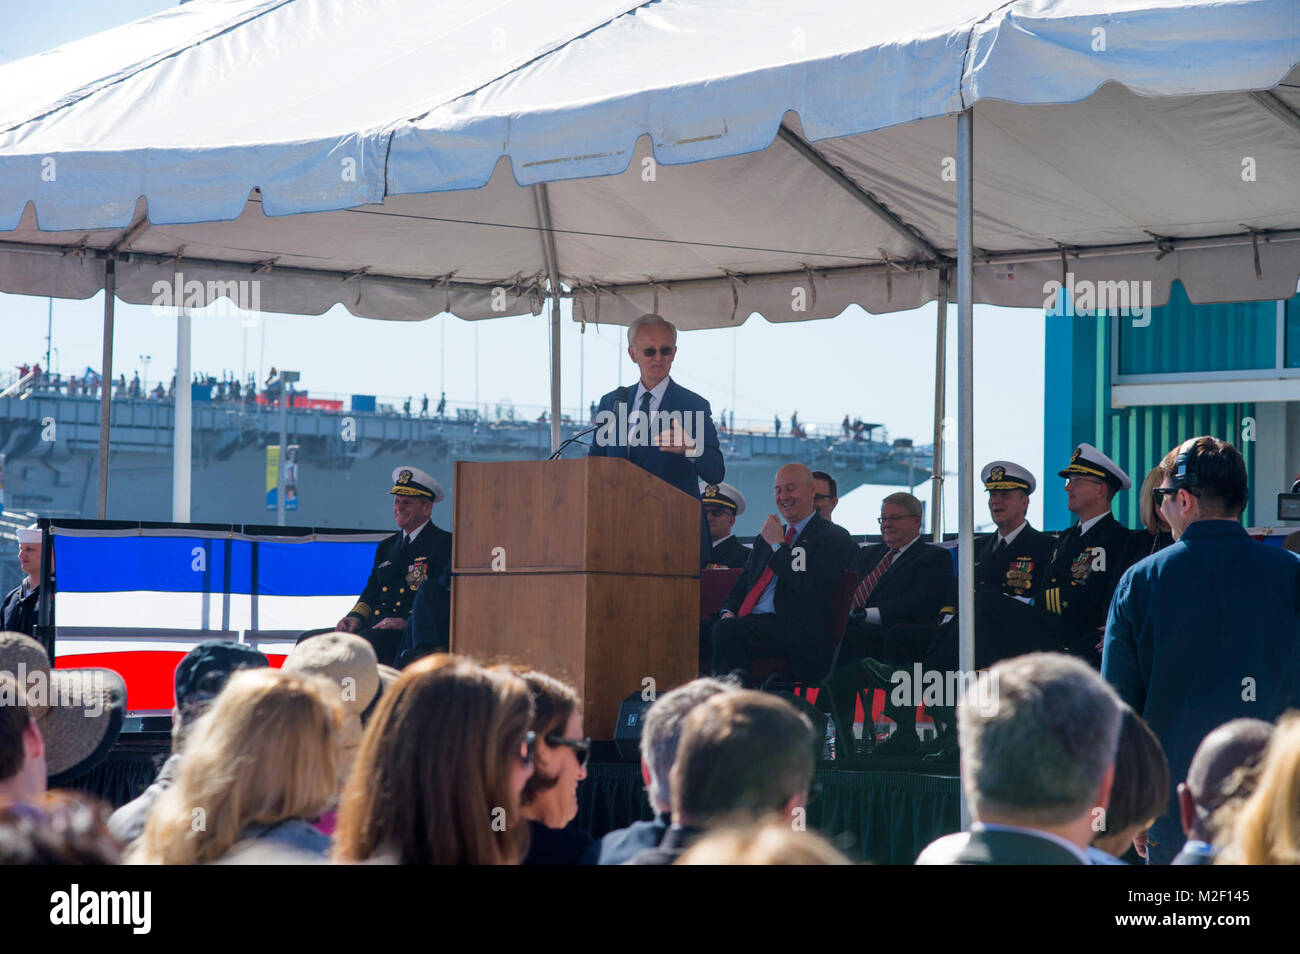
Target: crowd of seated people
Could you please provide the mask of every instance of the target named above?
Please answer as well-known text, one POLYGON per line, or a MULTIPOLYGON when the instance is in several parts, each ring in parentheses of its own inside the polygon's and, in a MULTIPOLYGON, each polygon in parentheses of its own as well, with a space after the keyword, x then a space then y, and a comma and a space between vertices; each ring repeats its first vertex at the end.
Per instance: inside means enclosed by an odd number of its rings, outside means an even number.
MULTIPOLYGON (((172 754, 144 794, 113 812, 89 797, 51 790, 102 757, 122 724, 122 687, 87 670, 52 670, 40 643, 9 632, 0 642, 0 862, 269 863, 273 862, 538 864, 843 863, 844 855, 805 828, 807 800, 822 739, 804 711, 765 687, 764 670, 827 689, 831 704, 866 685, 889 689, 900 667, 956 669, 955 581, 951 553, 922 539, 920 502, 896 493, 881 504, 881 541, 862 548, 818 509, 819 476, 792 463, 776 474, 774 505, 712 627, 707 677, 658 696, 642 723, 641 766, 651 818, 594 840, 575 823, 591 750, 577 691, 551 674, 485 663, 439 651, 405 658, 400 672, 381 663, 375 640, 359 626, 305 636, 278 671, 250 647, 217 641, 197 646, 176 669, 172 754), (13 678, 19 670, 42 672, 73 705, 48 706, 13 678)), ((1025 521, 1035 477, 1011 461, 993 461, 981 472, 996 530, 975 542, 976 669, 997 694, 993 709, 962 698, 947 716, 961 745, 960 775, 975 824, 924 849, 919 864, 1117 864, 1122 856, 1176 864, 1300 864, 1300 713, 1300 559, 1251 540, 1239 523, 1247 485, 1241 455, 1223 441, 1200 436, 1173 448, 1142 484, 1142 529, 1130 533, 1110 513, 1115 495, 1131 485, 1121 468, 1094 447, 1081 445, 1061 473, 1077 524, 1055 539, 1025 521), (1238 601, 1232 618, 1205 610, 1238 601)), ((714 544, 726 540, 745 499, 723 483, 702 491, 714 544)), ((395 474, 394 495, 407 499, 419 471, 395 474)))
MULTIPOLYGON (((60 731, 59 718, 86 717, 95 701, 83 691, 69 713, 55 714, 7 669, 42 652, 29 638, 6 633, 0 648, 0 864, 696 864, 844 864, 850 860, 832 844, 837 833, 806 830, 818 739, 807 716, 779 695, 741 688, 732 681, 701 679, 659 696, 648 711, 642 741, 642 773, 654 818, 591 840, 574 822, 589 749, 575 690, 554 677, 440 653, 423 658, 387 682, 360 638, 343 633, 309 639, 320 642, 314 663, 275 670, 224 643, 208 642, 188 656, 177 678, 217 689, 179 734, 168 783, 145 803, 124 805, 114 816, 93 796, 48 788, 49 767, 84 757, 91 739, 60 731), (351 686, 367 666, 373 671, 364 720, 344 710, 351 686), (349 741, 355 719, 363 724, 360 738, 349 741)), ((1185 840, 1174 864, 1300 864, 1300 824, 1293 795, 1300 787, 1300 713, 1288 712, 1276 722, 1236 718, 1202 738, 1186 775, 1173 775, 1152 728, 1088 664, 1062 653, 1033 653, 996 663, 986 675, 998 688, 996 708, 972 701, 957 708, 962 745, 961 782, 973 814, 971 830, 944 836, 921 851, 917 864, 1122 864, 1120 856, 1150 854, 1147 826, 1175 782, 1185 840)))

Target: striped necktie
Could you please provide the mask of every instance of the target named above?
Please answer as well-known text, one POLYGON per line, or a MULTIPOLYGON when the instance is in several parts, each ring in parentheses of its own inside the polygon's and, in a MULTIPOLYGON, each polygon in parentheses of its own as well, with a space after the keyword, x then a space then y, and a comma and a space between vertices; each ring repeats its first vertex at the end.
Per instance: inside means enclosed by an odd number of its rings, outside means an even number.
POLYGON ((883 575, 889 568, 900 551, 892 548, 869 573, 865 575, 854 593, 853 607, 865 607, 871 593, 883 575))

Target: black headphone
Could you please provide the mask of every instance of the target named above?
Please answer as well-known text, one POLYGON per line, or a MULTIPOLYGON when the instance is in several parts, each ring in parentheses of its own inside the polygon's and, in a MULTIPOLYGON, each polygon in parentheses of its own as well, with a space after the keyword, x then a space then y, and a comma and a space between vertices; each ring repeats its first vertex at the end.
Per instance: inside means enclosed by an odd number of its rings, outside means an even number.
POLYGON ((1185 443, 1176 457, 1173 472, 1170 478, 1172 485, 1178 489, 1190 489, 1198 484, 1198 476, 1195 470, 1191 467, 1193 455, 1195 451, 1195 442, 1193 441, 1189 449, 1185 443))

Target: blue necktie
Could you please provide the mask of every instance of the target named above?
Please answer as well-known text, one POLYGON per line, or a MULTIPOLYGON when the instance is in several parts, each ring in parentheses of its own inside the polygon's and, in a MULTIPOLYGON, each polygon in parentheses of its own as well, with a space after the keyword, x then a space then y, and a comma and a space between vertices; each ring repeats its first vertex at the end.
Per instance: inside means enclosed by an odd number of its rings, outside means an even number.
POLYGON ((648 440, 649 436, 651 394, 648 390, 643 392, 638 408, 640 413, 644 415, 644 429, 640 432, 646 435, 646 442, 629 449, 629 459, 638 463, 649 456, 648 440))

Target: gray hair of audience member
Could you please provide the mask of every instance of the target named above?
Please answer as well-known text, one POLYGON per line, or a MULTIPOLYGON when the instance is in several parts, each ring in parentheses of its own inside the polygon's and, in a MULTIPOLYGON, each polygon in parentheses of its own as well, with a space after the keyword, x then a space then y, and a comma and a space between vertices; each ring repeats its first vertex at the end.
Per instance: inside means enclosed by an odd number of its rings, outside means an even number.
POLYGON ((910 516, 923 516, 923 503, 913 494, 906 492, 896 492, 888 495, 882 499, 882 504, 895 504, 904 507, 910 516))
POLYGON ((684 722, 694 708, 721 692, 733 691, 736 687, 732 684, 711 678, 699 678, 657 697, 643 718, 640 745, 641 756, 649 774, 648 797, 656 813, 670 811, 672 803, 670 774, 680 741, 684 722))
POLYGON ((642 328, 653 326, 660 326, 667 327, 672 334, 674 345, 677 339, 677 330, 674 324, 668 321, 661 316, 653 313, 646 313, 633 320, 628 328, 627 337, 629 347, 634 347, 637 335, 642 328))
POLYGON ((1038 825, 1057 826, 1072 822, 1092 809, 1108 770, 1114 763, 1121 724, 1120 700, 1112 688, 1082 661, 1062 654, 1032 653, 999 662, 989 670, 990 685, 997 687, 993 705, 959 704, 958 719, 962 785, 975 819, 992 814, 1038 825))
POLYGON ((812 781, 814 728, 807 716, 777 696, 746 689, 720 693, 694 708, 685 721, 676 760, 671 771, 673 822, 703 827, 724 823, 739 823, 784 810, 791 799, 806 796, 812 781))
POLYGON ((1184 802, 1184 794, 1191 800, 1190 820, 1186 818, 1188 808, 1183 806, 1184 822, 1190 821, 1190 836, 1211 843, 1218 832, 1216 813, 1227 803, 1245 798, 1253 792, 1265 751, 1275 731, 1274 724, 1253 718, 1238 718, 1219 726, 1206 735, 1197 748, 1190 763, 1185 782, 1178 786, 1180 805, 1184 802))

